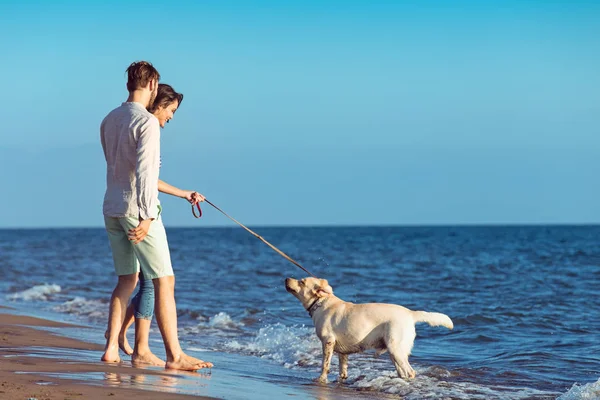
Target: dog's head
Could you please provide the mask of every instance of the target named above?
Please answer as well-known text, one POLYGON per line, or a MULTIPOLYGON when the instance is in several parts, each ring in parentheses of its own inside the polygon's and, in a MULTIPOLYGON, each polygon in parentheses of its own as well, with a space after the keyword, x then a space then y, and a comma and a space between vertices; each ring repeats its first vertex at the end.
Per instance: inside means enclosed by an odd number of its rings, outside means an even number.
POLYGON ((285 281, 286 290, 297 298, 301 302, 305 309, 308 309, 318 299, 334 295, 332 287, 328 284, 327 280, 310 277, 301 280, 297 280, 292 278, 287 278, 285 281))

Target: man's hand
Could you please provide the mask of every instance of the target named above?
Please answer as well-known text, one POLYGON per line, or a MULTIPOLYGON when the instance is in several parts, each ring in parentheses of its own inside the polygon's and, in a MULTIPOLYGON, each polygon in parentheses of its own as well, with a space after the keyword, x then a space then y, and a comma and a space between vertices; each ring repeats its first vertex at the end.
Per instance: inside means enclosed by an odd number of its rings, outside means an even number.
POLYGON ((184 197, 190 204, 194 205, 205 200, 205 197, 201 194, 197 192, 193 191, 185 191, 184 193, 184 197))
POLYGON ((139 222, 139 225, 135 228, 129 230, 128 235, 129 240, 135 245, 139 243, 144 240, 148 233, 152 219, 147 219, 139 222))

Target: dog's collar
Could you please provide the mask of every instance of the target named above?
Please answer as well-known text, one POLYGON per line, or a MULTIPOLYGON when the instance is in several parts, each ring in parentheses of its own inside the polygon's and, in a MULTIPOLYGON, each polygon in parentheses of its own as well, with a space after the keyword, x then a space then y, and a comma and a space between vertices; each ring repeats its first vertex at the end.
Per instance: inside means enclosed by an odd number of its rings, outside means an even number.
POLYGON ((309 315, 312 319, 313 314, 323 303, 326 298, 316 298, 318 299, 314 300, 312 304, 307 308, 306 309, 309 314, 309 315))

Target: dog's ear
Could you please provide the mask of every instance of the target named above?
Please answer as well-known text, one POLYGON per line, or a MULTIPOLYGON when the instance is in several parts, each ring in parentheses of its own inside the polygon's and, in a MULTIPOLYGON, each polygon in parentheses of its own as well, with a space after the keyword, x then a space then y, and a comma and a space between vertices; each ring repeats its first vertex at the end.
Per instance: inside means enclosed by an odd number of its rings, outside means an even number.
POLYGON ((333 295, 333 290, 332 288, 325 279, 321 279, 320 286, 317 290, 316 295, 319 297, 326 297, 330 295, 333 295))

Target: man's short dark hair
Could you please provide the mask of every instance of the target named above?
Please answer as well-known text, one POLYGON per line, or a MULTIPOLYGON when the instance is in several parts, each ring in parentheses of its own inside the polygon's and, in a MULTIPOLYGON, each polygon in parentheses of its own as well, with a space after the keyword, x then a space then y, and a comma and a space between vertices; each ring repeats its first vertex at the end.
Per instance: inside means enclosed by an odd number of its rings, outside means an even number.
POLYGON ((160 75, 150 62, 144 61, 138 61, 132 63, 126 70, 128 78, 127 83, 127 88, 129 92, 146 87, 151 80, 156 80, 157 83, 160 79, 160 75))

